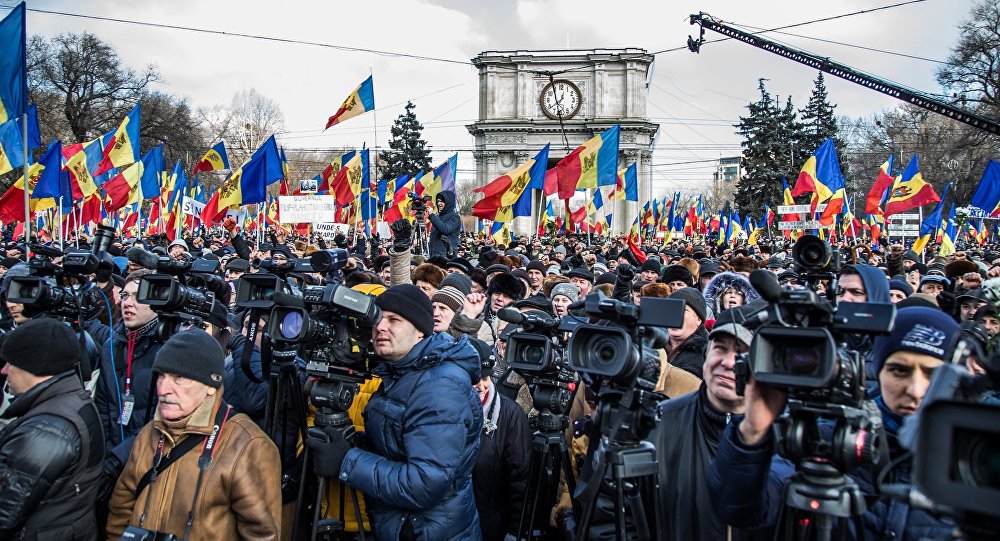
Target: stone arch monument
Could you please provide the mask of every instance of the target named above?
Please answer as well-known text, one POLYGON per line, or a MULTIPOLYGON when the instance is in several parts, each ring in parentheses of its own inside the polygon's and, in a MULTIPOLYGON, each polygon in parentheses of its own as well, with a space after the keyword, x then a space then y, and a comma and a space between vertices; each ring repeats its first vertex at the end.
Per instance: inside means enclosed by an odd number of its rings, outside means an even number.
MULTIPOLYGON (((547 143, 551 144, 549 167, 585 141, 615 124, 621 124, 619 164, 621 168, 633 162, 637 162, 639 203, 614 201, 612 231, 622 232, 630 225, 639 204, 649 199, 652 146, 658 126, 646 117, 647 78, 654 56, 639 48, 616 49, 486 51, 471 60, 479 69, 479 119, 466 127, 475 138, 476 186, 481 186, 525 162, 547 143)), ((533 222, 520 217, 514 225, 518 232, 528 232, 533 222)), ((532 207, 537 214, 540 200, 536 196, 532 207)))

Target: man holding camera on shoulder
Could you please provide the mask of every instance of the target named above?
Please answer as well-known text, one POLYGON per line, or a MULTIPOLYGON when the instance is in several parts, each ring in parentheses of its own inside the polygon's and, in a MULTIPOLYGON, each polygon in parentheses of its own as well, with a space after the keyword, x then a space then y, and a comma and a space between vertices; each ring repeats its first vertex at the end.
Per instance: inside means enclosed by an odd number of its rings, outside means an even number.
POLYGON ((365 447, 353 447, 341 430, 331 427, 322 428, 322 435, 312 435, 305 443, 313 452, 315 474, 335 479, 365 493, 371 505, 372 526, 376 539, 409 540, 479 540, 481 535, 471 479, 478 454, 484 414, 472 383, 479 381, 480 369, 479 355, 464 336, 456 340, 445 334, 433 332, 433 313, 430 300, 418 287, 408 284, 394 285, 376 298, 383 316, 372 332, 374 352, 384 361, 374 371, 383 381, 365 407, 365 447))
POLYGON ((158 402, 156 417, 139 432, 110 501, 107 534, 109 539, 152 539, 148 535, 156 533, 159 539, 225 540, 232 539, 278 540, 281 514, 280 463, 277 449, 268 436, 245 415, 236 413, 223 399, 224 354, 216 339, 200 329, 191 329, 174 334, 158 351, 152 369, 155 375, 158 402))
MULTIPOLYGON (((859 467, 846 473, 858 484, 868 503, 863 519, 866 539, 899 539, 906 540, 951 538, 954 526, 906 503, 881 496, 877 489, 878 484, 893 483, 909 484, 913 458, 898 443, 896 435, 906 416, 913 414, 920 405, 935 368, 942 365, 959 330, 954 320, 940 310, 926 307, 912 307, 898 310, 892 334, 875 338, 873 358, 878 378, 878 394, 875 400, 881 415, 891 461, 887 470, 880 472, 871 467, 859 467), (876 479, 881 475, 885 477, 877 484, 876 479)), ((751 529, 775 527, 784 502, 783 486, 795 469, 790 462, 775 456, 777 436, 772 428, 785 409, 788 392, 756 381, 751 378, 745 388, 745 416, 741 422, 729 425, 722 436, 709 478, 709 484, 714 510, 725 522, 735 527, 751 529)), ((852 538, 861 538, 858 532, 851 531, 852 538)))

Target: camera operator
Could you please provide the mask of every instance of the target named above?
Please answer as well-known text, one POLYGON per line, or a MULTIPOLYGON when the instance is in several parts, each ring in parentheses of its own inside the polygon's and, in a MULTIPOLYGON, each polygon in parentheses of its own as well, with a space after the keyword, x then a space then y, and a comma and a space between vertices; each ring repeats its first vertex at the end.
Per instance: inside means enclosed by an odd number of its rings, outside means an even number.
POLYGON ((102 345, 100 360, 101 373, 95 392, 95 401, 104 431, 106 448, 104 488, 102 496, 107 495, 128 459, 134 437, 153 417, 155 382, 152 370, 154 359, 162 344, 157 337, 158 316, 149 305, 136 302, 140 278, 155 272, 144 269, 133 272, 127 276, 121 295, 122 322, 114 328, 112 336, 102 345))
POLYGON ((96 539, 99 535, 94 505, 99 487, 104 451, 103 434, 91 396, 84 390, 76 373, 76 362, 80 355, 79 339, 67 326, 52 319, 43 318, 25 322, 6 336, 0 355, 4 364, 2 371, 16 397, 2 416, 11 422, 0 434, 0 539, 96 539))
POLYGON ((199 328, 175 333, 157 352, 152 370, 156 377, 157 415, 137 435, 126 465, 114 488, 107 525, 108 538, 117 539, 125 532, 148 535, 154 532, 186 539, 278 539, 281 513, 280 462, 277 449, 268 436, 247 417, 234 411, 222 398, 224 365, 223 352, 214 338, 199 328))
MULTIPOLYGON (((784 390, 757 382, 750 378, 745 389, 745 418, 739 423, 726 426, 708 479, 714 510, 726 523, 739 528, 773 528, 783 504, 782 485, 794 470, 789 462, 775 457, 776 437, 772 427, 785 408, 787 394, 784 390)), ((876 472, 869 468, 858 468, 849 473, 869 499, 879 497, 877 485, 887 483, 909 484, 912 456, 898 444, 896 435, 905 417, 914 413, 920 405, 934 369, 942 364, 959 329, 954 320, 939 310, 925 307, 899 309, 892 334, 876 338, 873 352, 878 376, 878 396, 876 400, 888 441, 891 463, 887 472, 876 472), (887 474, 884 480, 876 484, 876 476, 887 474)), ((899 539, 949 538, 954 526, 944 523, 925 511, 911 507, 903 502, 883 498, 870 505, 863 516, 867 539, 899 539)))
POLYGON ((449 257, 453 255, 453 251, 459 246, 460 234, 462 230, 462 223, 456 207, 456 194, 449 190, 443 190, 435 196, 435 202, 438 214, 429 214, 428 219, 431 224, 431 230, 429 238, 429 246, 430 256, 439 255, 449 257))
MULTIPOLYGON (((744 399, 736 393, 734 368, 738 354, 748 351, 753 335, 743 324, 743 308, 723 311, 717 319, 709 338, 703 366, 704 376, 697 391, 677 396, 668 394, 672 398, 659 404, 659 420, 646 439, 657 448, 659 499, 656 522, 665 536, 657 539, 682 541, 727 539, 733 536, 726 524, 713 512, 707 484, 710 467, 723 432, 728 425, 738 423, 742 417, 744 399)), ((593 526, 588 534, 590 539, 614 539, 613 499, 600 499, 602 524, 593 526)), ((748 538, 748 533, 744 532, 738 538, 748 538)))
POLYGON ((372 527, 378 539, 482 539, 471 481, 483 425, 482 407, 471 384, 479 381, 480 365, 476 351, 464 337, 456 341, 443 333, 434 333, 431 301, 415 285, 394 285, 377 297, 376 304, 382 311, 382 318, 372 331, 374 352, 384 361, 374 371, 382 380, 382 385, 365 407, 365 449, 351 446, 339 429, 324 427, 328 441, 310 437, 306 443, 313 452, 315 473, 322 477, 332 477, 362 491, 370 498, 372 527))

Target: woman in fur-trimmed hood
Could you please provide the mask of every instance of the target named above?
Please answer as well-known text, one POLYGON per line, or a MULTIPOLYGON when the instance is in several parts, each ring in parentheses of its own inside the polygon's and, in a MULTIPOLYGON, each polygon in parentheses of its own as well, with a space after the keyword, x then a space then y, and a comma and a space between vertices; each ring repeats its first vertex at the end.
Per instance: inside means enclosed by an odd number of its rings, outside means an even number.
POLYGON ((760 298, 760 294, 752 287, 748 279, 742 275, 730 271, 726 271, 716 275, 709 281, 704 290, 703 295, 708 308, 708 317, 713 318, 726 309, 747 304, 760 298))

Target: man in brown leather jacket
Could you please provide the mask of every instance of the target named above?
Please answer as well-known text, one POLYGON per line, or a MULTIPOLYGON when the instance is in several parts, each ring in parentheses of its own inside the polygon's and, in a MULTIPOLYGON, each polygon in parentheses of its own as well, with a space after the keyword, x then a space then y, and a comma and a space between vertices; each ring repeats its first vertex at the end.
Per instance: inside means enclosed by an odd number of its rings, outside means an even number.
POLYGON ((156 417, 139 432, 129 458, 112 496, 107 526, 107 537, 117 540, 127 528, 169 533, 185 539, 218 541, 234 539, 274 540, 279 538, 281 512, 280 461, 277 449, 264 432, 245 415, 235 414, 222 398, 223 352, 215 340, 202 330, 194 329, 173 335, 158 352, 153 366, 158 402, 156 417))

